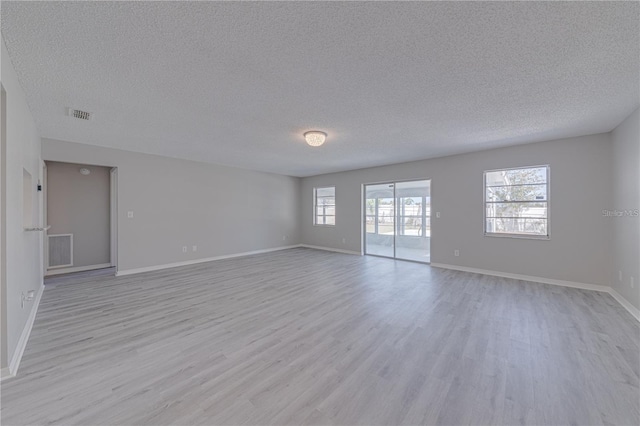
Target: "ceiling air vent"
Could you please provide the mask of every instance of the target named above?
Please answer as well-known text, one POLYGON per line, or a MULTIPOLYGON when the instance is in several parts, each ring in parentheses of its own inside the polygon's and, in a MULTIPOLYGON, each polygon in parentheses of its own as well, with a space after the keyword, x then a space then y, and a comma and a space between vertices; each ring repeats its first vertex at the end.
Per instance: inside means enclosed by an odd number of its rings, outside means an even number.
POLYGON ((89 112, 71 108, 69 108, 68 111, 68 115, 72 117, 84 120, 91 120, 92 116, 93 115, 89 112))

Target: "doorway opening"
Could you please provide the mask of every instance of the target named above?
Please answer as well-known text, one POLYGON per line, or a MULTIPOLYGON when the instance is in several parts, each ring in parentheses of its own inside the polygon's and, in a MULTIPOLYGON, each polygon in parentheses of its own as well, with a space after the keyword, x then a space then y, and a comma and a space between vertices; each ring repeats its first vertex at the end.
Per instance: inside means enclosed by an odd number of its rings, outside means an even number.
POLYGON ((430 263, 431 215, 431 181, 427 179, 419 180, 370 184, 364 185, 364 240, 365 254, 426 263, 430 263))
POLYGON ((49 276, 98 270, 108 270, 115 275, 117 267, 117 169, 103 166, 46 161, 44 167, 43 187, 45 224, 44 257, 45 276, 49 276))

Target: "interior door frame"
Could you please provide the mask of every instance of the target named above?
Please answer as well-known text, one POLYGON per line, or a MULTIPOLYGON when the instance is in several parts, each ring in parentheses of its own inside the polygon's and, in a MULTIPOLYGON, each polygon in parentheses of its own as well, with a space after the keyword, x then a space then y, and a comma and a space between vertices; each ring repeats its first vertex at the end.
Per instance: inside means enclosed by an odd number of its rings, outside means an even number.
POLYGON ((47 273, 49 263, 48 230, 48 221, 47 210, 48 204, 47 193, 48 171, 46 162, 41 159, 42 182, 41 183, 41 201, 42 205, 41 212, 42 214, 41 221, 43 229, 42 236, 43 240, 41 245, 42 249, 42 277, 44 277, 47 273))
POLYGON ((118 170, 116 166, 110 169, 110 262, 112 267, 115 267, 117 274, 118 266, 118 199, 118 170))
POLYGON ((3 86, 0 81, 0 380, 10 375, 9 368, 9 363, 7 333, 8 329, 7 324, 7 294, 6 271, 6 196, 7 160, 6 162, 7 116, 6 106, 7 102, 7 95, 3 86))
MULTIPOLYGON (((361 230, 362 234, 362 253, 365 255, 373 256, 390 259, 407 261, 425 264, 429 264, 432 262, 421 262, 416 260, 406 259, 398 259, 396 251, 396 240, 398 233, 398 212, 396 188, 398 183, 421 181, 429 181, 429 188, 430 194, 432 189, 432 178, 412 178, 410 179, 406 179, 390 181, 372 182, 362 184, 361 199, 362 212, 361 216, 362 224, 361 230), (371 186, 373 185, 393 185, 394 213, 393 255, 393 257, 375 254, 371 254, 367 253, 366 208, 366 202, 367 186, 371 186)), ((426 204, 423 209, 422 217, 426 218, 426 204)), ((426 234, 426 220, 423 219, 425 232, 426 234)), ((429 243, 429 250, 431 250, 431 240, 429 243)), ((429 204, 431 207, 431 202, 429 204)))
MULTIPOLYGON (((109 210, 110 232, 110 262, 111 267, 115 267, 116 274, 118 270, 117 254, 118 252, 118 202, 118 167, 111 167, 110 172, 110 197, 109 210)), ((46 161, 43 161, 43 173, 42 182, 43 206, 42 210, 43 216, 43 227, 48 228, 47 203, 47 174, 46 161)), ((48 242, 47 231, 43 232, 44 237, 43 246, 43 276, 46 276, 50 268, 48 266, 48 242)), ((101 167, 110 167, 108 166, 98 166, 101 167)), ((77 163, 68 163, 72 165, 77 163)))

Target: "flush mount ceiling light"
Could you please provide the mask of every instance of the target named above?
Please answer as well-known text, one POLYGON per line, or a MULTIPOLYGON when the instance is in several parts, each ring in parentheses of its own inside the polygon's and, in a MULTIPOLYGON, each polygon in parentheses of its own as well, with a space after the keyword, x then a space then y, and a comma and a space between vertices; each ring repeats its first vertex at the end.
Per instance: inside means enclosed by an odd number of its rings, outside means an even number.
POLYGON ((85 176, 90 174, 91 173, 90 169, 86 168, 80 168, 79 170, 80 174, 85 175, 85 176))
POLYGON ((92 113, 86 111, 70 108, 68 108, 67 111, 69 116, 79 119, 86 120, 91 120, 92 118, 92 113))
POLYGON ((309 131, 304 133, 304 137, 307 144, 313 147, 317 147, 323 145, 327 136, 325 132, 315 130, 313 131, 309 131))

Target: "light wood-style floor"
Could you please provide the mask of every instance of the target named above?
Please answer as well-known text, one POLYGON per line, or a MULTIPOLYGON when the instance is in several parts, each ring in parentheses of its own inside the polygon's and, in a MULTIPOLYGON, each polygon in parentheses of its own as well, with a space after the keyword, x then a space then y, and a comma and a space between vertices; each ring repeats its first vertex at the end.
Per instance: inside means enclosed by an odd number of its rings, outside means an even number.
POLYGON ((2 424, 114 425, 119 424, 368 424, 432 424, 639 425, 640 324, 607 294, 439 269, 422 264, 332 253, 301 248, 119 278, 102 276, 74 278, 48 285, 17 377, 2 383, 2 424))

